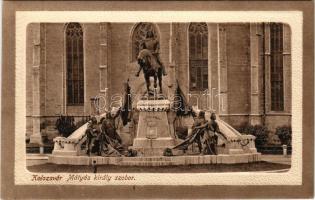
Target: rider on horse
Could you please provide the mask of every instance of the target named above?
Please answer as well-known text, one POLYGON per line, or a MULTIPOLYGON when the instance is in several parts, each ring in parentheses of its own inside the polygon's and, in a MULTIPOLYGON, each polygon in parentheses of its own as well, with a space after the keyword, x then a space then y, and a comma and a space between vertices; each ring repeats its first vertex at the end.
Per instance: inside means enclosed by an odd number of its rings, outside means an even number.
MULTIPOLYGON (((146 39, 140 44, 140 50, 144 49, 148 49, 154 57, 158 64, 161 66, 163 75, 166 76, 167 74, 165 68, 165 67, 162 62, 160 58, 159 53, 160 45, 158 40, 153 38, 155 37, 154 36, 152 31, 148 31, 146 35, 146 39)), ((139 70, 136 75, 138 77, 141 70, 141 66, 139 70)))

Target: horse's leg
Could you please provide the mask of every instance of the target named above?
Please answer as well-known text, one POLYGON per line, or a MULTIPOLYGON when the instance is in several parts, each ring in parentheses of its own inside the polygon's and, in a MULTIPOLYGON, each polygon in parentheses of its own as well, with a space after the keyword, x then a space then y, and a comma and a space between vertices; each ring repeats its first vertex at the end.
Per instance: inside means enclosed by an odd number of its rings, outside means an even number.
POLYGON ((160 69, 158 73, 158 79, 159 83, 160 93, 162 93, 162 70, 160 69))
POLYGON ((155 73, 154 78, 154 87, 156 90, 157 86, 157 75, 155 73))
POLYGON ((150 90, 150 77, 147 73, 145 76, 146 85, 147 87, 147 92, 149 96, 150 92, 149 94, 150 90))
POLYGON ((139 69, 137 73, 134 75, 138 77, 139 76, 142 69, 142 67, 143 66, 139 65, 139 69))
POLYGON ((154 76, 154 95, 157 95, 158 94, 157 89, 157 73, 155 73, 154 76))

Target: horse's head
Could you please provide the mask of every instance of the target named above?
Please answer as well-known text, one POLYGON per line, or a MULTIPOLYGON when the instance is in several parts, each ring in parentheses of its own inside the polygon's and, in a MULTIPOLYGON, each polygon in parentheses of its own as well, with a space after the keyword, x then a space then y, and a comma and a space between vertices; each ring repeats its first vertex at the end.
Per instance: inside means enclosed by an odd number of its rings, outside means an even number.
POLYGON ((148 49, 142 49, 139 53, 139 54, 137 58, 138 63, 142 68, 143 66, 144 71, 151 70, 158 71, 156 70, 160 67, 159 66, 156 60, 156 59, 148 49))
POLYGON ((147 63, 146 58, 139 58, 138 57, 137 62, 141 67, 145 69, 147 64, 145 63, 147 63))
POLYGON ((151 52, 150 51, 146 49, 142 49, 139 53, 137 59, 138 64, 142 67, 144 71, 147 71, 150 67, 151 69, 151 65, 150 60, 149 62, 151 52))

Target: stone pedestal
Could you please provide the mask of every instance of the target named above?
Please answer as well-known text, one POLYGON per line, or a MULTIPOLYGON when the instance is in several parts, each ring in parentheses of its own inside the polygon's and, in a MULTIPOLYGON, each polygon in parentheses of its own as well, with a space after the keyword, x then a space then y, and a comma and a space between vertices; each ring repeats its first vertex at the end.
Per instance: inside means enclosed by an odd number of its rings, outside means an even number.
POLYGON ((136 136, 133 143, 133 149, 137 150, 140 156, 162 156, 165 149, 166 148, 175 146, 175 139, 171 135, 170 126, 168 120, 167 112, 169 111, 170 105, 170 100, 140 100, 137 104, 137 109, 140 111, 137 132, 136 136))

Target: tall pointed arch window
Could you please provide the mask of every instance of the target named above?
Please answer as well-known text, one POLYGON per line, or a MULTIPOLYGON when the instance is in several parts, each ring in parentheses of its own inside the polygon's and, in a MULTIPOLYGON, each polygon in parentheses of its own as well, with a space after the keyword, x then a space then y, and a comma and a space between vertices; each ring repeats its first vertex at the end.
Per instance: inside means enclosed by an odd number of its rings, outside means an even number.
POLYGON ((82 105, 84 102, 84 69, 83 62, 84 64, 83 45, 83 31, 81 25, 78 23, 69 23, 66 28, 65 35, 66 33, 66 65, 67 73, 66 77, 67 93, 67 105, 82 105))
POLYGON ((190 91, 203 91, 208 89, 208 28, 206 23, 191 23, 189 27, 189 61, 190 91))
POLYGON ((274 111, 283 111, 284 109, 284 102, 283 69, 283 24, 279 23, 271 23, 270 26, 270 68, 271 94, 271 110, 274 111))
POLYGON ((159 39, 158 36, 157 31, 153 23, 138 23, 133 32, 132 39, 132 61, 135 61, 139 53, 140 49, 140 45, 146 38, 147 33, 148 31, 152 31, 154 39, 159 39))

